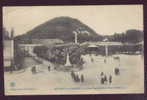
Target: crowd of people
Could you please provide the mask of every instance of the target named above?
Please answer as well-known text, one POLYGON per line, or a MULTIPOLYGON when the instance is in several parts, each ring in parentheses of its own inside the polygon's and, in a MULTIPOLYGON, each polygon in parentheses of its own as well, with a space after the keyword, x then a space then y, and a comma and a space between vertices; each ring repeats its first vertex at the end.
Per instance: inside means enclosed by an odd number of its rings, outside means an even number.
MULTIPOLYGON (((103 84, 112 84, 112 80, 113 78, 111 74, 110 75, 106 75, 104 72, 101 72, 100 75, 100 83, 103 84)), ((74 72, 73 70, 71 73, 71 77, 74 82, 82 82, 82 84, 85 80, 85 79, 83 74, 79 75, 79 74, 74 72)), ((121 75, 120 74, 119 68, 115 68, 114 71, 114 75, 119 76, 117 75, 121 75)), ((98 78, 98 80, 99 80, 99 79, 98 78)))
MULTIPOLYGON (((101 72, 100 75, 100 83, 103 84, 111 84, 112 82, 112 78, 113 78, 111 74, 109 75, 107 75, 103 72, 101 72)), ((71 71, 71 77, 74 82, 79 82, 83 83, 85 80, 84 76, 85 75, 76 73, 73 71, 71 71)), ((31 69, 32 74, 36 74, 38 72, 36 66, 33 66, 31 69)), ((117 68, 114 68, 114 74, 117 75, 115 76, 120 75, 120 73, 119 68, 115 67, 117 68)), ((51 71, 51 67, 49 64, 48 69, 49 73, 51 71)))

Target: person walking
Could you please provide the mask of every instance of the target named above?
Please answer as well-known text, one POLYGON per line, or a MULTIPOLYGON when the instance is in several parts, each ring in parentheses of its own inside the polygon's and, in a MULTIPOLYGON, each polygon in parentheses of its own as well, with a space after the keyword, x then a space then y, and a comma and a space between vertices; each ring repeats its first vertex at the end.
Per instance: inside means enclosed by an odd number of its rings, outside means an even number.
POLYGON ((108 76, 104 75, 104 83, 107 84, 107 77, 108 76))
POLYGON ((101 77, 101 84, 104 84, 104 77, 101 77))
POLYGON ((101 79, 101 84, 104 84, 104 80, 105 82, 104 77, 104 73, 102 71, 100 75, 101 79))
POLYGON ((119 75, 120 74, 119 69, 120 68, 116 68, 114 69, 115 71, 115 75, 119 75))
POLYGON ((77 76, 77 82, 80 82, 80 79, 78 73, 77 76))
POLYGON ((34 65, 31 69, 32 74, 34 74, 34 65))
POLYGON ((102 71, 100 75, 103 76, 104 74, 102 71))
POLYGON ((81 81, 83 84, 84 80, 84 75, 82 73, 81 77, 81 81))
POLYGON ((109 79, 109 84, 113 83, 112 82, 112 76, 110 74, 109 79))
POLYGON ((91 58, 91 62, 94 62, 94 60, 95 59, 91 58))
POLYGON ((31 70, 33 75, 34 74, 36 73, 36 67, 34 65, 31 70))
POLYGON ((50 64, 48 67, 48 71, 50 71, 50 64))
POLYGON ((106 63, 106 59, 104 59, 104 63, 106 63))
POLYGON ((75 79, 75 74, 72 70, 71 75, 71 77, 74 81, 75 79))

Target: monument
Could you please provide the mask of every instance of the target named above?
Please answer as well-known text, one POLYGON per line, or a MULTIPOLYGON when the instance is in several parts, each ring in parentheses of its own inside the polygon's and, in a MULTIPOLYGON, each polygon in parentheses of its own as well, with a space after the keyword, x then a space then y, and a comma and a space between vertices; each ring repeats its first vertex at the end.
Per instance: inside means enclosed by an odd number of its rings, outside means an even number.
POLYGON ((70 62, 69 55, 68 51, 67 53, 65 66, 72 66, 70 62))

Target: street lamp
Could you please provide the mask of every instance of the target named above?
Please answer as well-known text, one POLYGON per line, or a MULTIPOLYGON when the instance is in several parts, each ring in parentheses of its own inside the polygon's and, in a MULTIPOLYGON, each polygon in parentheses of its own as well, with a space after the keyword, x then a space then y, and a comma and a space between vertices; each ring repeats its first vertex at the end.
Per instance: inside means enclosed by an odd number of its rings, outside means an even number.
POLYGON ((104 44, 105 48, 105 60, 103 61, 107 62, 106 59, 108 56, 108 39, 106 38, 102 41, 106 43, 104 44))
POLYGON ((108 39, 107 38, 102 41, 106 43, 105 45, 104 43, 105 47, 105 55, 107 58, 108 54, 108 39))

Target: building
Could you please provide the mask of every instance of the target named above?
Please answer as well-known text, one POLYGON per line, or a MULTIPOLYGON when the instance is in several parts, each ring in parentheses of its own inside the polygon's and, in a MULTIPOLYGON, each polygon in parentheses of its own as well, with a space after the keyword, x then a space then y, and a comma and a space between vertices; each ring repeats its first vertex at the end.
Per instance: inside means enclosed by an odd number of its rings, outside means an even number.
POLYGON ((14 59, 14 43, 13 36, 14 32, 12 28, 11 33, 8 33, 7 31, 3 31, 3 37, 4 35, 3 40, 3 51, 4 65, 4 69, 8 69, 12 66, 14 59), (7 34, 4 33, 6 32, 7 34))
POLYGON ((38 46, 42 46, 42 44, 19 44, 19 48, 23 51, 28 53, 29 54, 33 56, 34 55, 35 55, 33 52, 34 48, 38 46))
POLYGON ((44 46, 42 45, 49 47, 51 47, 51 45, 60 44, 64 43, 62 40, 58 39, 32 39, 31 41, 33 42, 29 44, 19 44, 19 47, 21 50, 26 52, 32 56, 35 56, 34 52, 33 52, 35 47, 40 46, 44 46))

